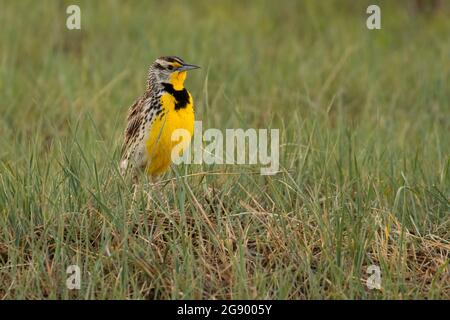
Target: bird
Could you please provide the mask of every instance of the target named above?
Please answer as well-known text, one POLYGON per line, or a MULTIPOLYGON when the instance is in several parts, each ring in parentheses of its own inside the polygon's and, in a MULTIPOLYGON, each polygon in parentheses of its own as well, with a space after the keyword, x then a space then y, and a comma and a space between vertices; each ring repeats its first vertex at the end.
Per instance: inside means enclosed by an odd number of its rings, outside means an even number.
POLYGON ((172 141, 172 133, 178 129, 183 129, 190 133, 189 141, 183 141, 184 147, 180 150, 181 154, 187 147, 193 134, 195 117, 193 97, 189 91, 185 88, 184 84, 188 71, 200 68, 196 65, 186 63, 180 58, 176 56, 163 56, 156 59, 149 68, 148 73, 146 91, 129 107, 120 163, 120 169, 123 175, 131 171, 136 180, 139 171, 144 171, 151 179, 155 180, 170 167, 172 162, 171 157, 172 149, 181 141, 172 141))

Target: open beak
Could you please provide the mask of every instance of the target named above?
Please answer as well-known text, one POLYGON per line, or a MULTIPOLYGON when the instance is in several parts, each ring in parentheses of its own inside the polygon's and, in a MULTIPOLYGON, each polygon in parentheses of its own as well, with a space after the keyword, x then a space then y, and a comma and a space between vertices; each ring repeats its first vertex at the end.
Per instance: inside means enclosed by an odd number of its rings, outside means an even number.
POLYGON ((182 66, 177 69, 177 71, 186 71, 200 68, 201 67, 191 64, 183 64, 182 66))

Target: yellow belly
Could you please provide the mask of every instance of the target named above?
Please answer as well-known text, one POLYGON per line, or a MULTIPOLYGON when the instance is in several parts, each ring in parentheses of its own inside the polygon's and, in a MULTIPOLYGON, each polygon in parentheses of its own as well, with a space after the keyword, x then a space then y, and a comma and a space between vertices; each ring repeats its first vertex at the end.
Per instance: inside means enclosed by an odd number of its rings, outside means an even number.
POLYGON ((190 96, 190 103, 184 108, 175 111, 175 100, 173 96, 169 94, 163 94, 161 100, 164 116, 158 115, 150 130, 150 135, 146 142, 147 160, 148 158, 147 173, 150 175, 157 175, 162 173, 167 170, 171 163, 171 155, 173 147, 181 141, 172 141, 172 133, 178 129, 186 129, 192 137, 194 129, 194 111, 192 101, 192 97, 190 96))

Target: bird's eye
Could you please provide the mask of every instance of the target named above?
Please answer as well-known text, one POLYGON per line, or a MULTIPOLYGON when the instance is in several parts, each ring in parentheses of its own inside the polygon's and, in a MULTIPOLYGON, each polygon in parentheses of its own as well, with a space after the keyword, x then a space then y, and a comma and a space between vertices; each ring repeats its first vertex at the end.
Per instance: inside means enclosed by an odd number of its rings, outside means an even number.
POLYGON ((166 68, 169 70, 173 70, 175 68, 171 65, 170 65, 166 68))

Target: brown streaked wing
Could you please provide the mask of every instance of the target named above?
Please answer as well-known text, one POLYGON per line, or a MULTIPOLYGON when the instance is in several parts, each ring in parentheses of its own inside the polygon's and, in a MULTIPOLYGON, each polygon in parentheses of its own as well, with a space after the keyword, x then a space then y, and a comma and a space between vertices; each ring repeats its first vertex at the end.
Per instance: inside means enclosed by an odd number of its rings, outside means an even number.
POLYGON ((127 118, 128 122, 125 132, 124 143, 122 149, 122 156, 124 156, 129 146, 133 139, 138 133, 139 128, 141 123, 142 123, 143 119, 142 113, 143 101, 142 97, 139 97, 129 109, 128 116, 127 118))
POLYGON ((129 121, 139 113, 141 112, 142 106, 143 102, 142 104, 143 99, 144 98, 140 97, 129 107, 127 119, 129 121))

